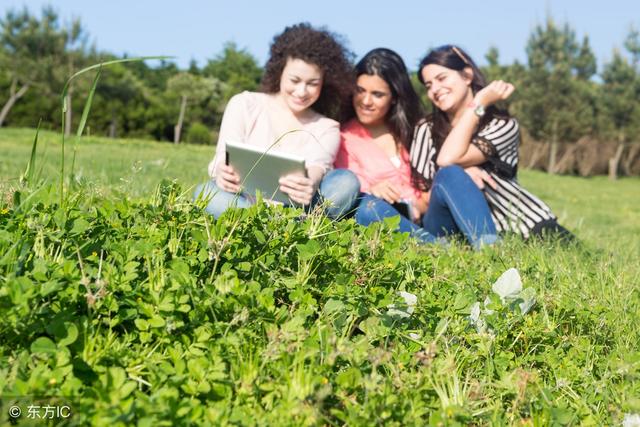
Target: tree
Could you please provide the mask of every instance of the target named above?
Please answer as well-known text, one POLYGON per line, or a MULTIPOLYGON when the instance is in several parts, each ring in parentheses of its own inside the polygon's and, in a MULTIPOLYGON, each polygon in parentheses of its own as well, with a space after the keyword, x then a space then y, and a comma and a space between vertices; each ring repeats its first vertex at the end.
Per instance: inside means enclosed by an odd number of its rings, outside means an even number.
POLYGON ((184 120, 185 113, 188 101, 190 100, 195 103, 199 103, 212 96, 218 91, 222 90, 222 85, 216 79, 196 76, 186 72, 182 72, 169 79, 167 87, 168 91, 177 96, 180 100, 179 117, 174 129, 174 143, 179 144, 184 120))
POLYGON ((2 31, 0 35, 0 45, 4 54, 0 56, 0 70, 4 71, 10 83, 9 88, 9 95, 0 112, 0 127, 4 122, 8 114, 18 100, 23 97, 30 88, 36 86, 46 95, 51 95, 60 84, 61 78, 58 71, 62 64, 68 63, 65 55, 67 48, 82 39, 83 31, 78 20, 69 28, 61 27, 58 21, 58 14, 50 7, 44 7, 41 19, 31 16, 26 8, 19 12, 9 10, 4 19, 0 20, 2 31))
POLYGON ((213 59, 208 61, 202 71, 203 76, 213 77, 226 85, 222 95, 224 105, 233 95, 246 90, 255 90, 259 85, 262 74, 262 70, 258 65, 257 60, 249 53, 243 49, 239 49, 233 41, 226 43, 222 52, 213 59))
POLYGON ((554 174, 559 141, 575 141, 580 137, 593 131, 595 120, 595 95, 594 84, 590 80, 596 70, 595 59, 590 47, 588 37, 584 37, 581 44, 577 42, 575 33, 566 22, 561 28, 549 17, 544 26, 538 25, 529 38, 526 49, 529 66, 529 71, 524 85, 527 101, 522 105, 525 124, 534 138, 548 140, 550 144, 548 171, 554 174))
POLYGON ((514 84, 516 89, 513 95, 505 101, 501 102, 501 105, 507 107, 510 112, 516 116, 522 116, 522 104, 527 101, 527 97, 521 95, 526 92, 526 83, 527 71, 525 67, 517 61, 510 65, 500 65, 499 60, 499 51, 497 47, 491 46, 485 55, 487 65, 481 69, 486 78, 487 82, 498 80, 504 80, 514 84))
POLYGON ((152 95, 144 83, 137 78, 127 66, 128 64, 114 64, 103 70, 96 91, 91 121, 99 128, 107 131, 107 135, 112 138, 126 134, 129 117, 129 109, 134 109, 138 103, 152 103, 152 95))
POLYGON ((636 28, 632 26, 625 40, 624 45, 626 49, 632 56, 632 64, 635 69, 640 61, 640 32, 636 28))
POLYGON ((601 87, 601 99, 604 117, 614 134, 618 144, 615 156, 609 160, 609 176, 612 180, 617 178, 620 160, 628 138, 630 129, 634 124, 634 120, 640 117, 637 99, 638 76, 634 67, 621 55, 619 51, 615 50, 611 62, 605 64, 602 74, 603 83, 601 87))

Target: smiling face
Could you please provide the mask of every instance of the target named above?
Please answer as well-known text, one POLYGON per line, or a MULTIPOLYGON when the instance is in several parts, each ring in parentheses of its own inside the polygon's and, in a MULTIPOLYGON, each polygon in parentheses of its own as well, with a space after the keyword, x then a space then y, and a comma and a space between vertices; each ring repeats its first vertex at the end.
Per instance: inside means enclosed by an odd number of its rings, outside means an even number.
POLYGON ((357 82, 356 92, 353 97, 353 106, 360 123, 366 127, 379 125, 384 123, 393 101, 392 94, 390 87, 381 77, 374 75, 363 74, 358 77, 357 82))
POLYGON ((323 76, 322 72, 318 66, 296 58, 289 58, 283 70, 280 81, 280 89, 279 94, 289 109, 296 115, 303 113, 317 101, 321 93, 323 81, 323 76))
POLYGON ((428 64, 420 71, 427 90, 427 95, 434 105, 448 115, 453 116, 470 101, 474 98, 471 88, 471 78, 470 74, 451 69, 435 64, 428 64))

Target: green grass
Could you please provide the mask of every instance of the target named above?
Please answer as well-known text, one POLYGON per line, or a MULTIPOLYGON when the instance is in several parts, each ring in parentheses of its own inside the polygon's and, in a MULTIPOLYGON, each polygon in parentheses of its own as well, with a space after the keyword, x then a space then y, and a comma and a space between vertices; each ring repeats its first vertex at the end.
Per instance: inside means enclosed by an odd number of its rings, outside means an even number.
MULTIPOLYGON (((162 179, 176 180, 185 190, 207 179, 206 168, 213 155, 214 147, 183 144, 178 146, 144 140, 84 137, 78 146, 75 171, 78 178, 86 179, 105 193, 116 189, 136 198, 149 197, 162 179)), ((581 238, 594 243, 604 245, 614 244, 637 250, 640 230, 640 178, 623 178, 613 183, 605 177, 582 178, 550 175, 536 171, 524 170, 520 172, 520 182, 550 205, 561 223, 573 231, 581 238)), ((11 129, 1 128, 0 133, 0 146, 3 156, 0 166, 0 185, 6 186, 16 182, 26 165, 35 133, 34 129, 11 129)), ((37 170, 42 167, 41 177, 54 183, 59 174, 60 135, 44 130, 40 135, 37 170)), ((66 166, 70 167, 74 141, 72 137, 66 147, 66 166)))
POLYGON ((23 188, 16 178, 23 171, 30 154, 33 130, 0 129, 0 178, 5 196, 0 202, 0 369, 1 423, 8 422, 6 406, 27 396, 55 396, 72 404, 76 424, 109 425, 527 425, 619 425, 626 414, 640 414, 640 295, 638 179, 574 178, 521 171, 521 183, 550 204, 563 224, 575 232, 583 244, 567 247, 551 242, 523 242, 514 238, 476 253, 457 243, 451 247, 417 246, 405 236, 390 232, 391 224, 363 228, 348 220, 334 223, 316 214, 300 221, 300 212, 262 206, 227 213, 215 223, 190 201, 190 187, 206 178, 205 169, 214 149, 208 147, 178 146, 142 141, 87 138, 80 143, 76 165, 84 178, 70 187, 64 210, 56 204, 58 136, 44 132, 41 141, 47 149, 42 177, 52 183, 23 188), (536 303, 527 315, 493 295, 492 284, 510 267, 518 268, 524 285, 535 293, 536 303), (479 331, 468 320, 473 305, 490 297, 481 315, 489 330, 479 331), (414 294, 418 301, 409 317, 397 317, 389 308, 408 310, 398 291, 414 294), (163 179, 176 180, 176 184, 159 184, 163 179), (19 190, 20 205, 12 203, 19 190))
POLYGON ((520 172, 520 180, 523 185, 550 205, 561 223, 577 233, 580 237, 599 244, 637 247, 639 242, 640 228, 640 177, 626 177, 613 182, 604 176, 585 178, 566 176, 554 176, 535 171, 524 170, 520 172))
MULTIPOLYGON (((86 179, 106 192, 114 188, 125 192, 135 198, 149 196, 162 179, 174 179, 185 188, 192 186, 207 179, 206 168, 214 153, 214 147, 185 144, 177 146, 173 144, 131 139, 113 139, 98 137, 83 137, 77 147, 75 174, 81 179, 86 179)), ((0 133, 0 145, 3 155, 0 165, 0 182, 6 186, 16 182, 26 165, 35 133, 34 129, 9 129, 1 128, 0 133)), ((41 178, 54 182, 59 177, 60 165, 60 134, 43 130, 40 134, 36 170, 42 168, 41 178)), ((68 174, 73 154, 74 136, 67 141, 66 148, 65 164, 68 174)))

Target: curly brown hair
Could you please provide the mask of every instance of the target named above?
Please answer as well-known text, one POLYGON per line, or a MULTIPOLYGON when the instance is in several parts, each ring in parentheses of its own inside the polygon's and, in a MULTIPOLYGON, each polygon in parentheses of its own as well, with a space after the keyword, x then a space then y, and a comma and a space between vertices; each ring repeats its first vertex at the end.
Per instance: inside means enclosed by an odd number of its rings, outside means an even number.
POLYGON ((323 74, 323 82, 321 94, 318 100, 313 104, 312 108, 319 113, 337 120, 341 115, 344 108, 349 102, 352 93, 354 81, 351 61, 354 55, 342 45, 340 37, 324 29, 316 29, 306 22, 285 28, 282 33, 274 37, 270 50, 270 57, 266 64, 261 83, 261 91, 268 93, 277 93, 280 89, 280 82, 283 70, 288 59, 299 59, 319 67, 323 74))

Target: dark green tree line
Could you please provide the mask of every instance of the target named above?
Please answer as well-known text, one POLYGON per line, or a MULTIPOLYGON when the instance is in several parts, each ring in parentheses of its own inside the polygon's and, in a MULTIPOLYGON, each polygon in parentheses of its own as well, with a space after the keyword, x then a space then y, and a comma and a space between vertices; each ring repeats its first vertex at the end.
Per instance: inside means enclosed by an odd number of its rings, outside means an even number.
MULTIPOLYGON (((640 34, 632 27, 622 45, 599 70, 587 35, 578 36, 568 23, 559 24, 549 17, 533 29, 525 47, 526 63, 501 64, 498 47, 491 46, 486 53, 484 70, 489 80, 502 79, 513 82, 518 90, 505 104, 519 119, 522 126, 534 140, 548 142, 548 171, 555 172, 559 146, 589 136, 618 144, 609 166, 613 177, 619 170, 628 175, 634 156, 640 156, 640 108, 638 101, 640 94, 640 34)), ((230 97, 239 92, 258 88, 262 70, 254 57, 230 41, 200 68, 194 60, 184 71, 171 62, 164 61, 151 65, 141 61, 104 68, 95 97, 87 132, 115 137, 140 137, 166 141, 208 143, 214 142, 225 106, 230 97)), ((118 58, 110 53, 98 51, 87 43, 88 33, 78 19, 64 26, 53 8, 47 7, 36 17, 26 9, 9 11, 0 21, 0 126, 33 126, 42 117, 45 128, 58 129, 60 121, 60 94, 65 81, 71 74, 88 65, 118 58)), ((88 75, 73 82, 68 93, 67 133, 78 124, 79 117, 71 113, 81 111, 92 77, 88 75)), ((416 88, 424 95, 423 88, 415 81, 416 88)))

